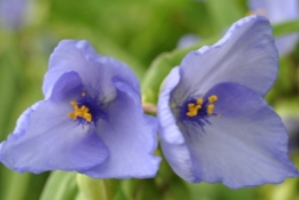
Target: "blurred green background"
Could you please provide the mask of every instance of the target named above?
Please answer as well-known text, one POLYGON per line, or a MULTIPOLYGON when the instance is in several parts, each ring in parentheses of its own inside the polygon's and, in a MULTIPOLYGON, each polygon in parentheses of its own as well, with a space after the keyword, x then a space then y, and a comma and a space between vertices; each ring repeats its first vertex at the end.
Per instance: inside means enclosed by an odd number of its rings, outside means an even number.
MULTIPOLYGON (((204 45, 209 45, 220 39, 227 28, 235 21, 247 15, 249 11, 246 0, 208 0, 204 1, 180 0, 86 0, 82 2, 70 0, 33 0, 28 2, 28 6, 22 26, 12 30, 2 26, 0 32, 0 141, 4 140, 8 134, 12 132, 18 117, 28 106, 43 98, 41 90, 43 77, 47 70, 48 60, 51 53, 61 39, 85 39, 90 41, 100 54, 111 56, 128 64, 137 74, 142 84, 143 100, 147 102, 156 103, 159 85, 171 68, 179 64, 183 56, 192 49, 196 49, 204 45), (201 39, 189 48, 177 48, 178 40, 186 34, 194 34, 201 39)), ((158 175, 155 179, 140 180, 134 179, 121 181, 121 186, 115 199, 124 200, 162 199, 171 200, 267 200, 288 200, 299 199, 299 179, 289 179, 278 185, 267 185, 259 187, 231 190, 221 184, 189 184, 175 175, 164 160, 158 175)), ((0 200, 59 200, 84 199, 76 183, 76 174, 69 172, 51 172, 35 175, 27 173, 23 174, 18 174, 8 169, 0 163, 0 200)), ((299 50, 298 45, 290 53, 280 58, 280 70, 277 82, 267 97, 270 104, 287 120, 292 119, 297 130, 290 132, 292 145, 290 157, 299 166, 297 142, 299 135, 298 127, 299 123, 299 50)), ((298 21, 277 25, 273 28, 276 35, 288 33, 299 29, 298 21)))

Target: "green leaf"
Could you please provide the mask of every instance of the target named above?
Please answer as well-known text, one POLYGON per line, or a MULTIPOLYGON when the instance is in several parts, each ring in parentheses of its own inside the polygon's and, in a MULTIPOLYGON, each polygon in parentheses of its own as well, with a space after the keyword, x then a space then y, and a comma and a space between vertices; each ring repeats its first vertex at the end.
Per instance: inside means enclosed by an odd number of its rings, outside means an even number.
POLYGON ((128 200, 128 199, 124 193, 122 189, 119 189, 116 195, 115 194, 115 198, 112 200, 128 200))
POLYGON ((0 98, 0 106, 1 104, 0 111, 0 125, 1 129, 0 134, 0 141, 6 138, 8 129, 7 124, 10 119, 11 115, 11 111, 14 105, 13 104, 16 100, 16 77, 14 72, 10 69, 11 65, 4 63, 0 62, 0 71, 1 69, 0 76, 0 90, 2 94, 0 98))
POLYGON ((38 175, 28 173, 20 174, 0 166, 1 175, 0 190, 1 188, 0 199, 11 200, 28 200, 26 199, 34 200, 38 200, 40 196, 43 187, 48 176, 48 173, 45 173, 38 175))
POLYGON ((56 171, 51 174, 51 175, 44 189, 40 200, 74 200, 78 192, 78 188, 76 182, 76 173, 72 172, 56 171))
POLYGON ((280 36, 294 32, 298 32, 299 30, 299 20, 293 20, 295 21, 290 21, 273 25, 273 33, 275 37, 280 36))
POLYGON ((246 15, 245 14, 240 7, 236 4, 234 0, 220 0, 222 1, 216 0, 209 0, 205 2, 207 6, 208 14, 209 16, 210 14, 211 19, 210 19, 212 23, 211 26, 213 26, 215 31, 215 32, 211 34, 218 34, 222 32, 226 29, 234 22, 246 15))
POLYGON ((113 200, 119 188, 119 180, 115 179, 95 179, 81 174, 77 174, 77 182, 80 189, 80 191, 87 200, 99 200, 97 199, 106 200, 113 200))
POLYGON ((74 200, 85 200, 85 199, 82 193, 80 192, 78 192, 74 200))
POLYGON ((191 200, 191 196, 189 188, 186 185, 183 179, 179 178, 180 177, 175 177, 172 181, 170 185, 170 187, 167 196, 169 197, 166 199, 179 200, 183 200, 181 199, 187 200, 191 200))
POLYGON ((256 188, 245 188, 241 189, 233 190, 227 187, 222 184, 214 184, 202 183, 194 184, 186 183, 188 188, 190 189, 192 197, 192 200, 202 199, 225 200, 237 200, 241 199, 248 200, 255 200, 257 199, 256 194, 256 188))
POLYGON ((160 192, 155 181, 155 179, 129 179, 131 180, 126 180, 122 181, 122 189, 126 198, 130 200, 146 200, 161 199, 162 194, 160 192))
POLYGON ((30 175, 29 173, 23 174, 19 174, 14 172, 7 169, 2 169, 1 172, 5 172, 1 178, 1 185, 3 184, 2 188, 0 189, 3 190, 0 195, 0 199, 11 200, 22 200, 25 195, 29 181, 30 175), (17 193, 16 191, 17 189, 17 193))

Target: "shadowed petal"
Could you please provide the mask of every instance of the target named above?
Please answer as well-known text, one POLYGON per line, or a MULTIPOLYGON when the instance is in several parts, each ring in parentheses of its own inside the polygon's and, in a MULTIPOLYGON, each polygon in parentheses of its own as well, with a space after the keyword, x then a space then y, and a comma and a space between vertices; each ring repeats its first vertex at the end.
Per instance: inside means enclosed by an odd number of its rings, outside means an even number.
POLYGON ((233 25, 222 39, 214 45, 210 47, 203 47, 197 51, 191 52, 184 58, 181 64, 181 81, 174 93, 174 97, 179 100, 178 104, 180 104, 186 99, 181 96, 187 97, 191 95, 197 95, 204 94, 216 84, 223 82, 235 82, 246 86, 261 95, 265 95, 272 85, 276 78, 278 67, 278 56, 272 36, 272 30, 268 20, 261 16, 252 16, 240 20, 233 25))
POLYGON ((109 150, 110 154, 108 159, 103 164, 88 170, 82 171, 83 173, 96 178, 129 178, 133 177, 140 178, 154 177, 159 167, 160 158, 153 155, 153 153, 157 146, 156 130, 157 131, 156 119, 152 117, 144 115, 140 103, 140 98, 137 100, 138 95, 129 86, 122 82, 116 82, 115 85, 117 89, 117 96, 114 102, 113 102, 108 106, 109 118, 108 122, 103 121, 98 128, 98 135, 109 150))
POLYGON ((51 91, 53 86, 57 80, 63 73, 73 71, 77 72, 82 80, 83 84, 93 88, 97 88, 103 98, 106 97, 111 97, 107 100, 113 99, 116 93, 115 88, 112 82, 112 77, 117 77, 124 82, 132 86, 134 90, 139 91, 140 89, 139 83, 137 78, 129 67, 123 63, 116 60, 110 57, 103 56, 95 54, 97 53, 88 41, 63 40, 56 48, 50 58, 49 70, 45 76, 44 80, 43 91, 47 99, 51 95, 51 91))
MULTIPOLYGON (((191 182, 196 182, 205 181, 210 183, 221 182, 232 188, 237 188, 247 186, 254 186, 269 183, 281 183, 285 178, 297 176, 298 172, 287 156, 287 135, 281 120, 278 116, 267 104, 260 96, 253 91, 241 85, 232 83, 223 83, 216 86, 209 91, 206 96, 214 94, 218 96, 218 100, 215 104, 215 108, 214 112, 221 115, 220 117, 215 115, 208 118, 210 124, 206 124, 202 127, 197 126, 193 123, 185 122, 179 122, 180 129, 184 135, 190 154, 192 164, 192 168, 186 168, 186 170, 191 170, 194 176, 193 178, 187 177, 182 174, 178 174, 191 182)), ((171 148, 171 144, 168 144, 168 148, 171 148)), ((178 160, 175 164, 179 164, 178 160)), ((180 166, 173 166, 177 168, 180 166)))

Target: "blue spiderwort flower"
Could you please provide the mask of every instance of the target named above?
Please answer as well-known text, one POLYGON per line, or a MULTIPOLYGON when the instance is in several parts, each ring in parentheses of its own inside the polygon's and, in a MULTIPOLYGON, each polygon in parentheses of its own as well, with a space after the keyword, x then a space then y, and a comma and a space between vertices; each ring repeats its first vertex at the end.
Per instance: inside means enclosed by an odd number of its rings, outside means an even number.
MULTIPOLYGON (((272 24, 276 24, 285 22, 293 20, 298 20, 299 16, 299 9, 298 0, 287 0, 283 1, 277 0, 248 0, 248 5, 251 11, 252 10, 255 14, 255 12, 259 14, 264 15, 269 18, 269 19, 272 24)), ((294 32, 289 34, 278 37, 275 41, 277 47, 280 55, 282 56, 290 53, 295 47, 298 42, 299 38, 299 34, 298 32, 294 32)))
POLYGON ((110 57, 98 55, 91 45, 86 41, 65 40, 59 43, 50 58, 49 69, 44 78, 43 91, 46 98, 29 108, 21 115, 13 132, 0 146, 0 160, 8 167, 19 172, 28 172, 38 173, 48 170, 73 170, 97 178, 125 178, 134 177, 141 178, 154 176, 158 170, 160 158, 154 156, 153 152, 157 145, 156 135, 157 127, 157 122, 155 118, 144 115, 141 105, 140 86, 137 78, 128 66, 110 57))
POLYGON ((190 52, 182 61, 181 65, 173 69, 166 79, 159 98, 158 107, 158 117, 160 124, 160 131, 162 148, 164 155, 175 172, 187 181, 195 183, 203 181, 211 183, 222 182, 230 188, 238 188, 246 186, 254 186, 269 183, 280 183, 287 177, 293 177, 298 175, 297 170, 287 157, 287 135, 280 118, 262 98, 271 87, 276 78, 278 67, 278 54, 273 41, 271 28, 268 20, 261 16, 252 16, 240 20, 233 25, 222 39, 211 47, 206 46, 196 51, 190 52))
POLYGON ((29 4, 29 0, 0 0, 0 22, 3 27, 9 30, 15 30, 22 26, 26 17, 26 12, 28 9, 29 4))

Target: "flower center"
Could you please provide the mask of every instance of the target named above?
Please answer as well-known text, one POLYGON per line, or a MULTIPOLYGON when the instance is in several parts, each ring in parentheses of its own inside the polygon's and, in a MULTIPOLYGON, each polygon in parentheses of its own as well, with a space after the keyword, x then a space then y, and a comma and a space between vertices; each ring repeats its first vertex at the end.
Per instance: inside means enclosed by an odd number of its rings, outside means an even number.
POLYGON ((96 123, 98 119, 102 118, 105 116, 105 112, 103 111, 102 106, 99 101, 97 97, 95 97, 88 95, 84 92, 83 92, 79 98, 75 101, 71 101, 70 103, 73 108, 74 111, 68 113, 68 117, 69 117, 74 120, 79 120, 79 122, 86 122, 90 123, 92 122, 96 123))
POLYGON ((84 105, 80 107, 79 107, 77 103, 78 102, 72 101, 70 103, 72 106, 74 110, 74 112, 71 112, 67 115, 74 120, 77 120, 78 117, 80 117, 84 119, 88 122, 91 122, 92 120, 92 116, 89 112, 89 108, 84 105))
POLYGON ((211 95, 208 99, 208 100, 204 102, 203 98, 199 98, 195 100, 191 100, 187 105, 187 111, 185 114, 189 117, 195 117, 199 115, 200 114, 208 115, 212 115, 215 107, 213 103, 217 101, 218 100, 218 96, 214 95, 211 95))

